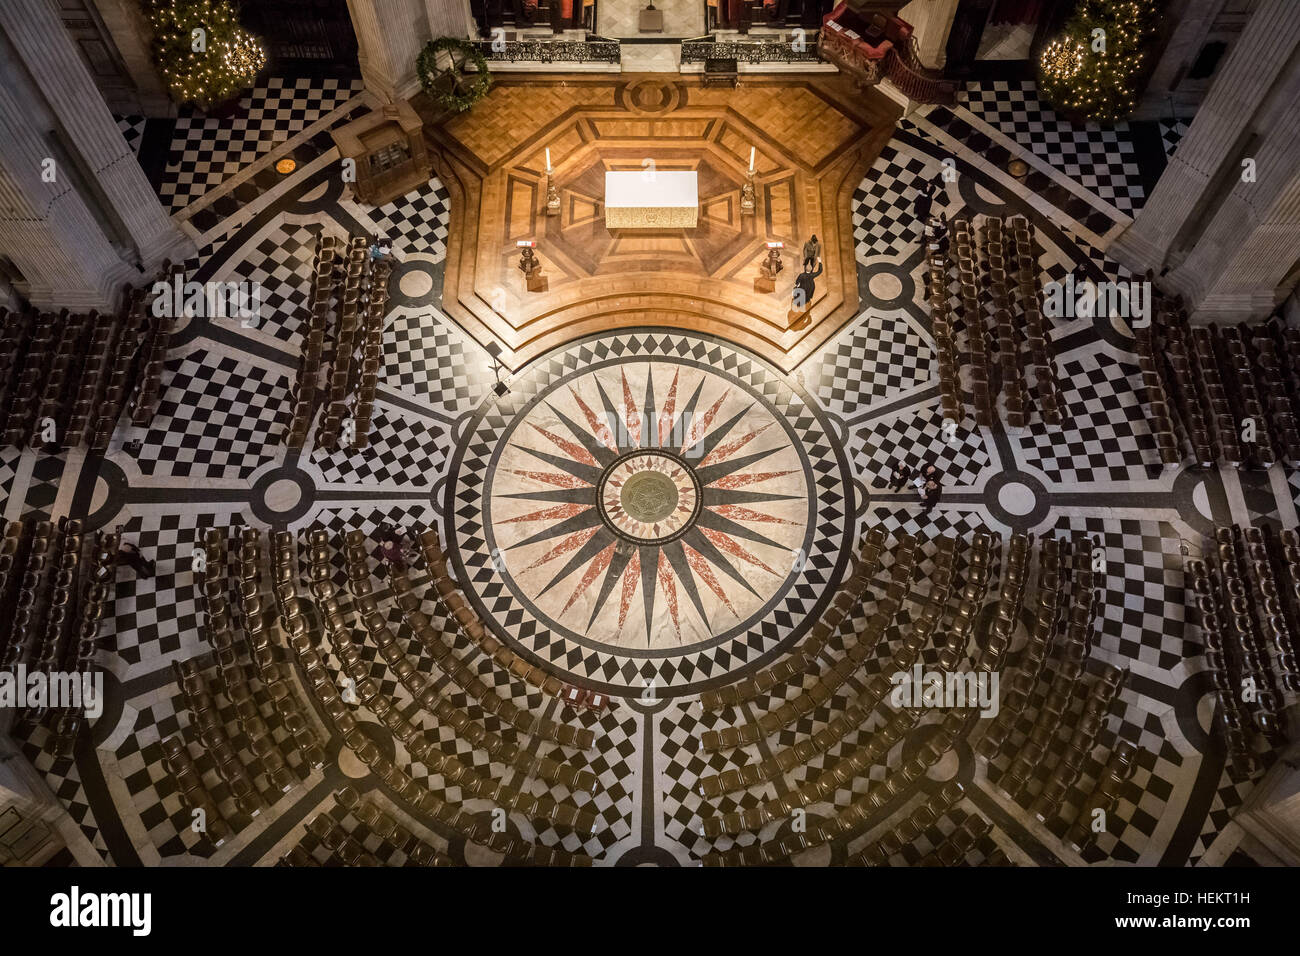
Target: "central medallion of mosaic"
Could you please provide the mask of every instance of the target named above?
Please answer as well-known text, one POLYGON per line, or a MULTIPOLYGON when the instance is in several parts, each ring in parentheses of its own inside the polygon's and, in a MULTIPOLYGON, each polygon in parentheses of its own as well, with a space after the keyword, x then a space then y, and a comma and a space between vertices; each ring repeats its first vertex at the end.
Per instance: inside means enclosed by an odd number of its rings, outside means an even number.
POLYGON ((664 541, 673 538, 688 528, 695 518, 700 499, 698 484, 689 466, 665 453, 637 453, 614 462, 602 479, 598 499, 604 520, 618 534, 638 542, 664 541))

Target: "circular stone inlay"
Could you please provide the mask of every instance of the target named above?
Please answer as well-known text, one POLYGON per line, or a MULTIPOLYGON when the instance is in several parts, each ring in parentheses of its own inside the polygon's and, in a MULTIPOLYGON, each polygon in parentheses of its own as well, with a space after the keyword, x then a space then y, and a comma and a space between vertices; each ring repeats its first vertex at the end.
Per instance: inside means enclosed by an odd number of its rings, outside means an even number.
POLYGON ((902 284, 899 278, 891 273, 882 271, 872 275, 868 281, 868 288, 872 295, 879 299, 887 301, 895 299, 902 293, 902 284))
POLYGON ((694 518, 699 496, 695 478, 686 465, 664 453, 637 454, 619 461, 612 466, 602 481, 600 504, 604 518, 616 532, 640 542, 665 541, 680 533, 694 518))
POLYGON ((405 296, 415 298, 426 296, 433 288, 433 279, 428 273, 421 269, 412 269, 401 276, 398 284, 400 292, 405 296))
POLYGON ((1016 516, 1026 515, 1033 511, 1035 504, 1035 498, 1031 489, 1025 485, 1017 482, 1009 482, 998 491, 998 503, 1009 513, 1016 516))
POLYGON ((283 512, 291 510, 301 501, 302 491, 298 483, 286 478, 281 478, 271 483, 266 489, 265 500, 267 507, 271 510, 277 512, 283 512))

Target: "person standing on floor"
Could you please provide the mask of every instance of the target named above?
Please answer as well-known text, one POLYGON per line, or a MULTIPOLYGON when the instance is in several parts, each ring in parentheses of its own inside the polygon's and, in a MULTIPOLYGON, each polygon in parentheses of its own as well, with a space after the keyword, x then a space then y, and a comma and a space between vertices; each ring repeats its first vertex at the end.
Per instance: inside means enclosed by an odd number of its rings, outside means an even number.
POLYGON ((796 277, 795 284, 792 294, 792 310, 803 313, 810 305, 813 300, 815 289, 815 279, 822 274, 823 270, 820 258, 816 262, 816 272, 811 271, 809 265, 805 262, 803 271, 796 277))
POLYGON ((903 464, 902 459, 896 459, 893 464, 890 480, 887 487, 894 491, 900 491, 911 477, 911 470, 903 464))
POLYGON ((928 223, 932 207, 933 197, 937 187, 933 181, 929 181, 922 188, 914 203, 914 217, 919 224, 923 236, 928 223))
POLYGON ((805 271, 813 267, 821 259, 821 242, 814 233, 809 240, 804 243, 802 251, 802 264, 805 271))
POLYGON ((940 498, 941 490, 940 484, 935 479, 929 479, 925 483, 922 493, 923 497, 922 499, 923 505, 921 514, 928 515, 940 498))

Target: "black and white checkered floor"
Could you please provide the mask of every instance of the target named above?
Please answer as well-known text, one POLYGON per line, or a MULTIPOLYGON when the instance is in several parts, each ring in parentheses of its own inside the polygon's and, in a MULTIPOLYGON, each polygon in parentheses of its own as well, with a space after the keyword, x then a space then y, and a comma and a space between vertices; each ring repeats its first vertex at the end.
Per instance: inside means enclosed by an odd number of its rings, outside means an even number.
MULTIPOLYGON (((343 783, 381 792, 345 760, 311 773, 272 808, 277 827, 253 827, 217 850, 197 835, 162 763, 161 738, 193 735, 168 665, 210 651, 196 630, 198 606, 187 555, 206 527, 256 522, 266 475, 291 470, 306 490, 290 529, 361 527, 373 541, 380 524, 447 526, 453 500, 463 548, 487 547, 455 492, 457 475, 489 467, 493 449, 481 436, 505 423, 493 410, 489 356, 438 310, 450 201, 437 180, 378 210, 356 205, 308 165, 263 190, 253 216, 232 229, 210 222, 198 266, 209 279, 254 278, 268 291, 262 321, 252 328, 196 325, 178 334, 166 369, 160 413, 132 453, 115 446, 101 463, 5 452, 0 459, 6 518, 50 512, 56 487, 75 485, 90 527, 119 525, 157 560, 158 576, 140 581, 121 571, 101 663, 109 676, 111 706, 72 759, 53 760, 36 734, 25 748, 86 837, 72 852, 80 863, 152 864, 189 856, 236 863, 272 862, 303 839, 304 825, 343 783), (301 333, 298 322, 315 235, 359 228, 391 237, 398 258, 372 444, 365 453, 287 452, 281 442, 301 333)), ((1049 215, 1024 202, 1026 189, 962 142, 950 115, 904 120, 858 192, 852 220, 865 310, 788 378, 728 346, 661 332, 604 336, 540 361, 518 379, 563 377, 573 364, 654 355, 721 365, 786 410, 825 476, 844 474, 821 501, 823 523, 926 536, 1012 530, 994 487, 1017 475, 1034 499, 1035 533, 1086 533, 1105 554, 1104 591, 1092 656, 1132 671, 1100 742, 1128 739, 1143 748, 1138 773, 1124 786, 1113 824, 1081 857, 993 786, 1006 764, 963 757, 948 772, 968 787, 962 813, 997 807, 994 837, 1019 862, 1190 864, 1229 856, 1237 839, 1226 824, 1255 781, 1235 776, 1205 729, 1198 636, 1185 622, 1182 556, 1211 524, 1240 513, 1241 487, 1233 474, 1163 472, 1140 405, 1135 358, 1113 327, 1060 320, 1052 331, 1069 419, 1059 430, 1034 423, 1016 435, 962 424, 953 435, 943 433, 919 239, 910 211, 920 186, 955 158, 956 181, 941 183, 935 208, 953 215, 1030 215, 1037 229, 1043 279, 1060 278, 1084 260, 1113 278, 1126 274, 1098 248, 1100 230, 1074 216, 1067 189, 1049 215), (891 461, 935 461, 944 469, 944 498, 931 514, 922 516, 913 495, 886 488, 891 461)), ((751 672, 772 648, 721 645, 659 664, 652 692, 619 697, 609 715, 590 720, 598 745, 578 761, 599 777, 596 833, 586 839, 513 821, 527 839, 591 854, 599 864, 638 861, 693 865, 703 853, 733 845, 700 837, 698 778, 771 755, 765 748, 703 753, 700 734, 731 723, 697 706, 698 679, 751 672)), ((179 122, 161 193, 178 210, 349 100, 352 85, 272 82, 250 96, 236 124, 186 119, 179 122)), ((1124 214, 1142 200, 1123 131, 1070 133, 1023 85, 970 90, 963 108, 1124 214)), ((372 648, 373 679, 421 726, 469 765, 487 767, 488 759, 423 712, 372 648)), ((553 706, 458 637, 454 650, 496 691, 537 712, 553 706)), ((583 679, 636 685, 638 670, 572 649, 551 659, 583 679)), ((859 690, 849 686, 777 736, 776 747, 789 746, 825 727, 859 690)), ((781 794, 812 778, 871 736, 878 719, 858 729, 780 784, 781 794)), ((823 816, 867 793, 897 762, 897 755, 809 810, 823 816)), ((869 598, 829 641, 826 664, 843 657, 875 606, 869 598)), ((797 634, 802 611, 781 606, 770 615, 772 647, 797 634)), ((1300 483, 1294 480, 1262 520, 1293 526, 1300 483)), ((714 801, 715 812, 748 808, 775 794, 757 787, 714 801)), ((514 641, 538 640, 537 625, 525 608, 511 608, 508 628, 514 641)), ((802 688, 781 685, 746 706, 751 717, 777 707, 802 688)), ((877 671, 900 639, 906 608, 866 664, 877 671)), ((440 797, 460 799, 457 786, 431 773, 416 779, 440 797)), ((407 653, 421 674, 436 674, 433 661, 411 640, 407 653)), ((1092 760, 1067 802, 1074 806, 1101 769, 1092 760)), ((450 702, 496 728, 472 698, 453 694, 450 702)), ((412 817, 404 825, 442 847, 448 840, 412 817)), ((460 846, 461 859, 492 864, 500 855, 460 846)), ((142 124, 124 119, 121 127, 138 149, 142 124)), ((442 626, 439 606, 426 600, 425 612, 442 626)), ((533 790, 568 799, 562 787, 533 790)))

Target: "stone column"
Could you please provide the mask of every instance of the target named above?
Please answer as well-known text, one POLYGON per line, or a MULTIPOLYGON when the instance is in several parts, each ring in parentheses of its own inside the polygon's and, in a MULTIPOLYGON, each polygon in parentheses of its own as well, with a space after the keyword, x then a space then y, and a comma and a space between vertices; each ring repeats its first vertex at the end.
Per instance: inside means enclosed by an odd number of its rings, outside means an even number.
POLYGON ((1220 195, 1235 173, 1226 166, 1241 163, 1235 151, 1255 133, 1268 138, 1277 135, 1256 122, 1262 105, 1275 93, 1295 99, 1300 82, 1294 56, 1300 40, 1300 23, 1291 0, 1263 0, 1236 44, 1229 52, 1201 108, 1135 222, 1125 230, 1108 251, 1113 257, 1138 273, 1151 266, 1160 272, 1176 242, 1190 248, 1187 229, 1205 229, 1201 220, 1211 213, 1220 195))
POLYGON ((1185 0, 1181 3, 1167 5, 1166 17, 1177 17, 1146 88, 1137 114, 1140 118, 1153 119, 1170 116, 1171 96, 1176 100, 1173 107, 1194 105, 1199 96, 1189 97, 1191 103, 1182 103, 1177 88, 1198 56, 1226 0, 1185 0))
POLYGON ((167 215, 104 103, 93 80, 52 6, 43 0, 6 0, 0 7, 0 167, 3 171, 0 249, 25 276, 18 288, 39 307, 112 308, 122 281, 139 280, 156 270, 164 259, 178 260, 194 253, 194 245, 167 215))
POLYGON ((150 54, 151 28, 138 0, 92 0, 120 56, 135 87, 135 103, 133 110, 143 116, 158 117, 176 115, 176 105, 171 99, 150 54))
POLYGON ((899 11, 899 17, 913 26, 917 54, 925 66, 942 69, 946 62, 946 47, 950 31, 960 0, 913 0, 899 11))
MULTIPOLYGON (((444 19, 450 29, 458 22, 455 14, 462 8, 462 0, 347 0, 358 42, 358 58, 366 88, 386 103, 408 98, 419 89, 415 61, 421 49, 434 35, 443 36, 444 19)), ((448 35, 465 36, 465 28, 462 22, 458 30, 447 29, 448 35)))

